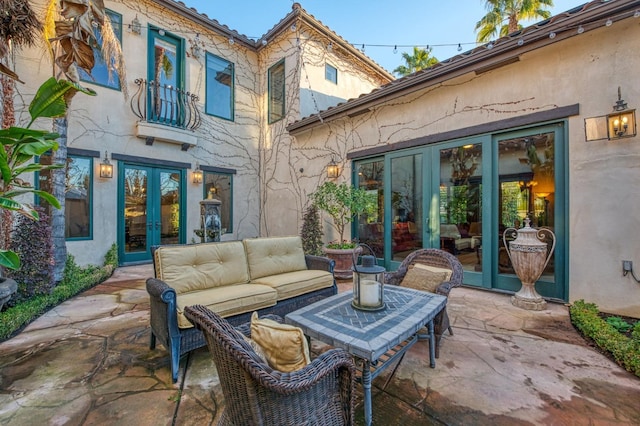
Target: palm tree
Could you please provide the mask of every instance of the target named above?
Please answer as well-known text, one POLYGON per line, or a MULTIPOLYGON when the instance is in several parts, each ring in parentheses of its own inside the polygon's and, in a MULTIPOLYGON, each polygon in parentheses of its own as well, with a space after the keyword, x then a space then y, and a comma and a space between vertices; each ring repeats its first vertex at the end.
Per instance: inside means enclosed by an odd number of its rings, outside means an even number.
MULTIPOLYGON (((99 46, 105 63, 113 65, 108 67, 110 75, 113 67, 117 72, 123 94, 127 98, 127 91, 124 61, 119 41, 115 35, 109 19, 105 14, 104 0, 94 0, 90 2, 75 0, 71 0, 61 3, 60 15, 62 19, 58 20, 54 18, 58 0, 49 0, 46 10, 44 30, 45 38, 54 45, 49 46, 56 65, 60 68, 68 80, 84 93, 95 94, 94 92, 81 86, 78 68, 82 69, 90 75, 95 63, 92 47, 99 46), (96 31, 100 33, 100 44, 96 31)), ((52 170, 48 191, 55 196, 61 205, 60 209, 49 210, 54 248, 54 279, 57 283, 62 279, 67 256, 65 230, 65 209, 66 169, 52 170)), ((67 133, 68 123, 66 115, 54 119, 54 129, 60 135, 58 150, 52 153, 51 161, 55 164, 67 164, 67 133)), ((70 104, 71 97, 65 100, 70 104)))
POLYGON ((551 12, 547 9, 553 6, 553 0, 486 0, 486 8, 488 13, 478 21, 475 28, 477 32, 477 41, 482 43, 487 42, 497 36, 505 36, 522 28, 519 22, 523 20, 546 19, 551 16, 551 12))
POLYGON ((415 72, 431 67, 439 62, 437 58, 431 56, 432 49, 430 48, 423 49, 418 47, 413 47, 413 56, 406 52, 401 53, 406 65, 399 65, 393 72, 401 76, 406 76, 415 72))

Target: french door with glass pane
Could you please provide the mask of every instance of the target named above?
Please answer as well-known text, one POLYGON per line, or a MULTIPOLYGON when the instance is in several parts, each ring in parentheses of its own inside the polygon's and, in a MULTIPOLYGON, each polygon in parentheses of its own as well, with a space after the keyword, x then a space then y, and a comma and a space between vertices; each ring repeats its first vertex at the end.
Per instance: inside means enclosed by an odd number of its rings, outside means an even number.
POLYGON ((511 264, 503 239, 505 228, 522 228, 527 217, 534 227, 552 230, 557 236, 556 250, 535 288, 542 296, 566 300, 564 257, 566 233, 564 196, 555 194, 564 194, 564 178, 558 171, 564 163, 564 125, 552 125, 518 132, 481 136, 391 153, 382 158, 355 163, 355 184, 377 194, 378 208, 375 213, 359 216, 357 234, 359 239, 374 247, 376 254, 386 267, 393 270, 410 253, 419 248, 438 247, 456 256, 464 268, 464 284, 498 290, 517 291, 521 285, 511 264))
POLYGON ((151 249, 152 245, 176 244, 182 242, 184 233, 181 228, 183 213, 182 197, 183 183, 182 171, 175 169, 168 169, 125 164, 120 175, 120 228, 119 243, 121 262, 124 263, 151 260, 151 249))

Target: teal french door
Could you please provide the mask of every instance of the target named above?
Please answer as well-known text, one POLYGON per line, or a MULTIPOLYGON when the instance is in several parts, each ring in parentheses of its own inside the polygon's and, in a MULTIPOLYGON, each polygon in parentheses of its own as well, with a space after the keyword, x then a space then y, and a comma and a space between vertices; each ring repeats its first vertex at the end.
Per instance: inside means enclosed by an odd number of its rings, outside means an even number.
POLYGON ((125 163, 123 167, 119 167, 119 231, 118 244, 121 263, 126 263, 146 261, 151 259, 151 247, 155 245, 174 244, 184 242, 185 234, 184 229, 184 173, 178 169, 152 167, 125 163))
POLYGON ((542 296, 566 301, 568 293, 566 286, 566 219, 565 160, 566 153, 564 124, 555 124, 501 134, 485 135, 389 153, 384 157, 356 162, 354 180, 357 185, 377 194, 378 204, 376 212, 358 217, 357 232, 359 240, 373 246, 380 263, 393 271, 407 255, 418 248, 440 248, 456 256, 464 267, 464 284, 500 291, 518 291, 520 283, 511 264, 503 237, 506 228, 522 228, 527 217, 533 227, 553 230, 557 238, 555 251, 535 288, 542 296))

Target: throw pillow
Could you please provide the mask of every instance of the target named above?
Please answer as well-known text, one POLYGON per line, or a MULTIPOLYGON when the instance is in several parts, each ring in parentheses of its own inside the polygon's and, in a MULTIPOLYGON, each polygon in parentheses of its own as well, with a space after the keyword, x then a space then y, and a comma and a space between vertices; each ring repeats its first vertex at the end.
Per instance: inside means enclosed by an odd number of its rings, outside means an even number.
POLYGON ((292 372, 302 368, 310 363, 309 347, 306 339, 301 329, 287 324, 281 324, 275 321, 267 319, 259 319, 257 312, 253 312, 251 320, 251 339, 261 347, 267 362, 271 368, 283 372, 292 372))
POLYGON ((413 267, 415 268, 409 268, 406 274, 400 285, 418 290, 435 293, 436 289, 442 282, 446 281, 447 273, 445 272, 436 272, 425 269, 413 267))
POLYGON ((444 281, 449 281, 451 278, 452 274, 452 270, 447 268, 442 268, 424 264, 418 263, 414 263, 413 267, 432 271, 433 272, 446 272, 447 276, 444 281))

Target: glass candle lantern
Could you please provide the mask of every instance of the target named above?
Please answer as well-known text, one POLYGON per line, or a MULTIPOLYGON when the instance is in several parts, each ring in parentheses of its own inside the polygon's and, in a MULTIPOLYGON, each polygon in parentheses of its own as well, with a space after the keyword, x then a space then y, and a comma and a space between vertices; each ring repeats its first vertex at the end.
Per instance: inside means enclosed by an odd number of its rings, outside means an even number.
POLYGON ((372 255, 362 255, 360 265, 354 258, 353 267, 353 297, 352 306, 357 309, 371 311, 377 311, 385 308, 383 283, 385 268, 377 265, 375 256, 371 248, 364 244, 359 245, 369 250, 372 255))

